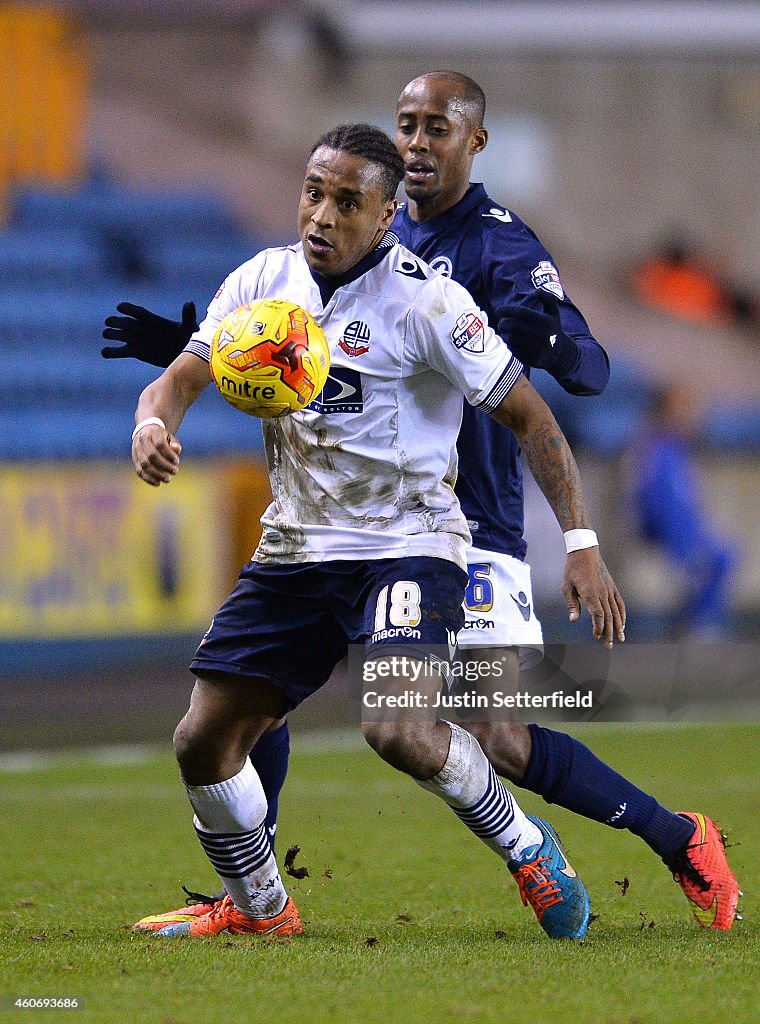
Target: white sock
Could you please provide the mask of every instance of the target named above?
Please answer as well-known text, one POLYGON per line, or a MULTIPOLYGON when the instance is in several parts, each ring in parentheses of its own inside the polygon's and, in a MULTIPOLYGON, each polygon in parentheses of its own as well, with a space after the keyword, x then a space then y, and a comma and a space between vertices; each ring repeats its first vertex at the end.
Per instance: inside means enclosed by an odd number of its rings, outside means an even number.
POLYGON ((476 739, 464 729, 454 724, 446 722, 452 733, 448 756, 440 772, 428 781, 418 781, 419 785, 442 798, 469 829, 505 861, 520 857, 527 847, 542 843, 543 836, 539 828, 530 821, 495 773, 476 739))
POLYGON ((287 898, 264 824, 267 804, 259 776, 247 758, 243 769, 230 780, 207 786, 185 786, 195 814, 194 825, 203 848, 238 910, 254 918, 268 918, 281 913, 287 898))

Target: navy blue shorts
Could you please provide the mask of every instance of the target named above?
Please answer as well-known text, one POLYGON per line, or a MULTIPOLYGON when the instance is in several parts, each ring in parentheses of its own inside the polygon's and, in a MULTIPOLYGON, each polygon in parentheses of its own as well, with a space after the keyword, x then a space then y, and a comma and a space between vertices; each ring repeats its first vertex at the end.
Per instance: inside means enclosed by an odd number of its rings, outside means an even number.
POLYGON ((205 670, 269 680, 283 691, 291 710, 327 682, 336 664, 347 654, 349 644, 364 644, 366 656, 400 652, 421 657, 428 647, 449 648, 463 623, 462 603, 468 576, 454 562, 434 557, 410 557, 375 561, 332 561, 291 565, 260 565, 251 561, 242 571, 235 589, 216 614, 191 663, 191 670, 202 677, 205 670))

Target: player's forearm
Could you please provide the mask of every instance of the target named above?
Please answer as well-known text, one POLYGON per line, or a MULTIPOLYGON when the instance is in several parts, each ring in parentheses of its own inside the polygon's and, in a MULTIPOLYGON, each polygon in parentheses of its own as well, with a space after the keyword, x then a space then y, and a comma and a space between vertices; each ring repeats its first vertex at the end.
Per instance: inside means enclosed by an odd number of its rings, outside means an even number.
POLYGON ((563 532, 573 529, 589 528, 589 521, 576 462, 562 432, 547 405, 525 378, 521 378, 493 415, 498 420, 514 432, 526 456, 530 470, 552 509, 563 532))
POLYGON ((563 532, 573 529, 590 527, 577 465, 567 442, 553 417, 550 423, 546 421, 532 425, 523 432, 516 432, 533 476, 550 505, 563 532))
POLYGON ((142 423, 147 420, 153 418, 161 420, 170 434, 176 434, 189 405, 181 402, 171 388, 164 386, 163 377, 151 384, 141 393, 135 413, 135 424, 142 423))
POLYGON ((168 432, 173 435, 178 431, 185 414, 210 381, 210 375, 207 364, 194 355, 182 356, 163 374, 144 389, 139 398, 135 414, 135 424, 154 416, 163 421, 168 432))

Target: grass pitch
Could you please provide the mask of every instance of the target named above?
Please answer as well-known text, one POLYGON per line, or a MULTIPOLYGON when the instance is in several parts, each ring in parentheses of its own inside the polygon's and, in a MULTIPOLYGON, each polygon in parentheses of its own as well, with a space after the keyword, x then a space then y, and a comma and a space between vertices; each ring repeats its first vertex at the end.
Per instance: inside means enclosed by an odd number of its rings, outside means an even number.
POLYGON ((595 919, 583 944, 551 942, 544 936, 504 867, 441 804, 363 749, 321 749, 297 737, 281 808, 278 855, 297 843, 308 878, 287 880, 308 932, 295 942, 235 938, 165 941, 129 932, 129 921, 182 903, 179 883, 211 891, 216 883, 192 831, 187 805, 169 752, 125 765, 85 757, 34 768, 0 767, 4 796, 2 929, 0 989, 6 1009, 17 996, 77 997, 85 1010, 8 1010, 8 1020, 60 1019, 61 1013, 99 1024, 193 1024, 197 1021, 413 1024, 455 1021, 570 1021, 574 1024, 652 1024, 667 1020, 756 1024, 760 1017, 757 979, 760 960, 759 882, 760 725, 637 727, 622 725, 573 728, 599 754, 673 808, 705 810, 730 834, 730 860, 745 892, 742 921, 728 934, 698 931, 682 893, 643 842, 519 794, 525 809, 546 815, 559 828, 571 859, 588 886, 595 919))

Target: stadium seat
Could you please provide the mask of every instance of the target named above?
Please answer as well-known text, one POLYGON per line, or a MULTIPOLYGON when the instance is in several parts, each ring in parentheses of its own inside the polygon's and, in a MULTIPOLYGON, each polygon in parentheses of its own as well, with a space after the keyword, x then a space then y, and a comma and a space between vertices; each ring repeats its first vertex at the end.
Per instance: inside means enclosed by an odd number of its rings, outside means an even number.
MULTIPOLYGON (((200 315, 227 273, 263 247, 239 228, 229 207, 219 196, 202 190, 126 189, 104 180, 93 180, 83 187, 62 189, 29 187, 17 190, 10 200, 10 225, 0 233, 0 344, 4 357, 0 366, 0 460, 29 459, 127 457, 135 403, 140 392, 160 371, 130 359, 105 363, 101 356, 103 320, 125 299, 169 317, 178 317, 185 300, 195 299, 200 315)), ((195 453, 244 452, 260 445, 260 429, 211 393, 196 404, 183 427, 183 437, 195 453)))
MULTIPOLYGON (((0 395, 0 461, 17 461, 22 455, 25 462, 36 461, 122 458, 128 466, 134 409, 140 387, 125 389, 110 401, 94 402, 88 406, 52 401, 20 403, 10 407, 6 405, 5 394, 0 395)), ((181 428, 181 436, 186 456, 199 458, 249 454, 263 451, 261 427, 259 422, 235 410, 210 388, 190 410, 181 428)))
POLYGON ((26 188, 18 191, 11 197, 11 220, 22 229, 59 228, 73 230, 99 230, 106 227, 136 231, 143 237, 221 238, 240 232, 226 203, 217 195, 203 190, 183 191, 169 189, 153 190, 127 190, 105 182, 95 182, 83 188, 73 189, 26 188))
POLYGON ((33 284, 37 290, 44 287, 77 286, 103 272, 98 251, 88 240, 84 234, 55 230, 38 230, 28 231, 14 227, 0 233, 0 283, 4 286, 33 284))

